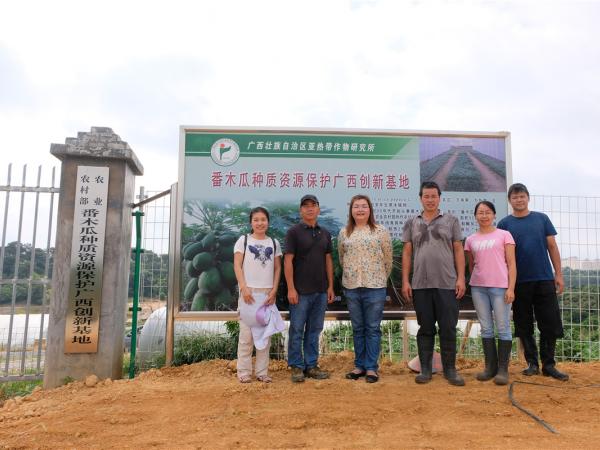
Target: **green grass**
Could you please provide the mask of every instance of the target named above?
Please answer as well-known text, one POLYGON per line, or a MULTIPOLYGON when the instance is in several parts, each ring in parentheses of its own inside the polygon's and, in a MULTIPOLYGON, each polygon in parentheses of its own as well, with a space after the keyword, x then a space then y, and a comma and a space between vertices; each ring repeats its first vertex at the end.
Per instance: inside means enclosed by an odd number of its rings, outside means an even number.
POLYGON ((74 378, 70 376, 66 376, 62 380, 61 379, 62 385, 66 385, 71 383, 75 381, 75 379, 74 378))
POLYGON ((185 364, 190 364, 205 360, 222 359, 234 359, 237 355, 237 340, 228 335, 197 334, 182 336, 178 339, 175 345, 173 361, 173 365, 177 366, 185 364))
POLYGON ((25 396, 30 394, 36 386, 41 386, 43 382, 42 380, 34 380, 30 381, 25 381, 5 382, 0 384, 0 401, 4 401, 11 398, 21 396, 25 396))
MULTIPOLYGON (((381 339, 381 353, 382 357, 386 357, 392 353, 393 360, 400 360, 402 356, 403 342, 403 337, 401 321, 383 321, 381 327, 382 334, 381 339)), ((350 322, 343 322, 333 327, 328 329, 323 332, 323 338, 325 342, 326 353, 336 353, 346 350, 353 351, 353 331, 350 322)), ((408 347, 409 355, 413 355, 417 354, 416 337, 408 335, 408 347)))

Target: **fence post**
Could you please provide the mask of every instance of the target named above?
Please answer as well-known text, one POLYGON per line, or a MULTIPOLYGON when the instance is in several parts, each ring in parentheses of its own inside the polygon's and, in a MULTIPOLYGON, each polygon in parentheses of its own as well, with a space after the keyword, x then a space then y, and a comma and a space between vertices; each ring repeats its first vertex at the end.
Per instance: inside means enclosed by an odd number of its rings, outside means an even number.
POLYGON ((44 388, 51 388, 63 384, 65 379, 81 379, 93 373, 101 379, 108 378, 117 379, 122 377, 123 349, 131 251, 132 210, 135 176, 143 174, 143 167, 127 143, 122 141, 110 128, 92 127, 91 132, 79 132, 77 138, 67 138, 64 144, 52 144, 50 152, 62 161, 53 278, 44 380, 44 388), (98 328, 96 352, 67 352, 68 327, 72 326, 74 298, 73 287, 79 270, 71 260, 74 234, 79 236, 80 224, 74 221, 75 214, 82 203, 82 193, 77 191, 78 169, 108 170, 103 258, 96 273, 101 275, 100 286, 93 307, 100 309, 95 324, 98 328))
POLYGON ((171 186, 170 201, 169 261, 168 289, 167 308, 167 312, 165 360, 165 365, 168 366, 172 365, 174 357, 174 352, 176 300, 180 294, 179 274, 180 248, 180 241, 175 237, 179 235, 177 231, 179 214, 178 207, 178 183, 175 183, 171 186))
POLYGON ((135 219, 136 240, 134 254, 134 258, 135 262, 134 266, 133 293, 132 320, 131 343, 129 373, 129 379, 134 378, 135 374, 135 367, 137 344, 137 316, 139 301, 140 268, 141 262, 141 255, 144 251, 141 247, 142 229, 142 217, 144 214, 141 210, 133 212, 135 219))

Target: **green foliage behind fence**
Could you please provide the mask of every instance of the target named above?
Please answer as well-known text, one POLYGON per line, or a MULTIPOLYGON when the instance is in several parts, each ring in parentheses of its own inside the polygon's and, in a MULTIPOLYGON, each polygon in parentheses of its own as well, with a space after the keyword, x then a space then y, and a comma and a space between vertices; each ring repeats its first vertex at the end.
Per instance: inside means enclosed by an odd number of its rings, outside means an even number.
MULTIPOLYGON (((29 277, 33 280, 31 291, 31 305, 42 305, 44 297, 44 286, 38 282, 43 279, 46 272, 46 260, 49 259, 48 276, 51 278, 54 249, 47 251, 37 247, 33 252, 31 244, 21 244, 19 247, 16 242, 11 242, 4 247, 4 259, 2 269, 2 277, 5 279, 11 279, 15 278, 19 280, 15 282, 15 301, 18 306, 26 303, 28 295, 29 277), (17 246, 19 249, 19 255, 18 268, 15 275, 15 268, 17 260, 17 246), (34 258, 33 271, 30 274, 32 254, 34 258)), ((13 284, 4 284, 0 286, 0 305, 11 305, 13 294, 13 284)))

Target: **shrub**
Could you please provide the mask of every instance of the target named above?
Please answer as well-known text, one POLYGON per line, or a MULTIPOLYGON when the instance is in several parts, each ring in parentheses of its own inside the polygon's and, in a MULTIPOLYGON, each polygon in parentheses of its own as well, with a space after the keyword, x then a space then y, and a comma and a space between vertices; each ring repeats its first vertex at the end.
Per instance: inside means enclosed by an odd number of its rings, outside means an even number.
POLYGON ((33 390, 35 388, 42 385, 42 380, 34 380, 32 381, 26 381, 6 382, 0 384, 0 404, 7 399, 19 396, 25 396, 30 394, 33 390))
POLYGON ((174 351, 173 365, 177 366, 185 364, 190 364, 205 360, 220 359, 234 359, 237 355, 237 340, 229 335, 216 335, 204 333, 200 334, 186 335, 179 338, 176 343, 174 351))

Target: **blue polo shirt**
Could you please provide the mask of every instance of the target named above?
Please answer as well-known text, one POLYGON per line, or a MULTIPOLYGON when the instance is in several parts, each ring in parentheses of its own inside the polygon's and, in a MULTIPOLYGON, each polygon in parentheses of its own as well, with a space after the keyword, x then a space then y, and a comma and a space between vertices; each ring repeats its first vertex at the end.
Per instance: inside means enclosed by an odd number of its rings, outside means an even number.
POLYGON ((507 216, 498 223, 497 227, 510 232, 515 241, 516 247, 516 256, 517 278, 518 283, 525 282, 554 280, 554 277, 548 252, 547 237, 556 235, 557 233, 552 223, 546 214, 534 211, 531 211, 527 216, 523 217, 507 216))

